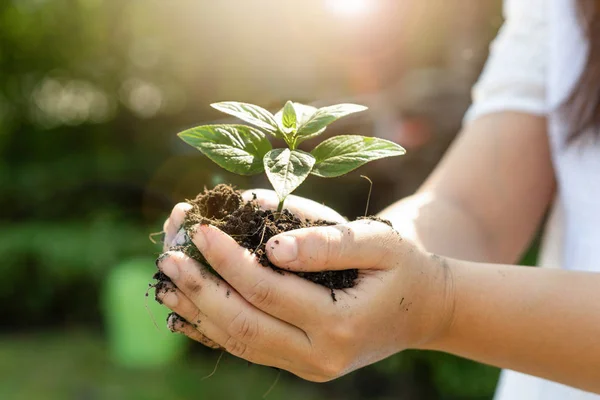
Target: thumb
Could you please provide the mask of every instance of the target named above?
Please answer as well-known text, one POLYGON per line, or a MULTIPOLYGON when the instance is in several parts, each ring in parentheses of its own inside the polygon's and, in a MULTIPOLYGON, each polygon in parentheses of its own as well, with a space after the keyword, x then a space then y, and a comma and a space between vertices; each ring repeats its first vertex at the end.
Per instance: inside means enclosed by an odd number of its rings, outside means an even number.
POLYGON ((386 224, 371 220, 360 220, 349 223, 331 226, 305 228, 287 232, 272 237, 266 244, 267 255, 274 264, 284 269, 305 272, 311 272, 331 270, 340 270, 356 268, 361 269, 389 269, 392 265, 392 259, 402 245, 402 240, 397 232, 386 224))

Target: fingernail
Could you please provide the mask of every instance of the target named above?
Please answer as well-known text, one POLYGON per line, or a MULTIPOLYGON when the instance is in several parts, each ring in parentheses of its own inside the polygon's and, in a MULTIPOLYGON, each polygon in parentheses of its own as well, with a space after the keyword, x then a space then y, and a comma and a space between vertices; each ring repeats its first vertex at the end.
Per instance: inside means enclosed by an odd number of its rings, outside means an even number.
POLYGON ((270 241, 270 245, 271 254, 275 262, 280 263, 288 263, 297 259, 298 253, 298 247, 296 238, 292 236, 280 235, 282 236, 277 236, 270 241))
POLYGON ((170 290, 169 290, 162 296, 161 300, 163 304, 170 308, 175 308, 178 304, 178 297, 174 291, 170 290))
POLYGON ((206 245, 206 233, 205 235, 204 229, 208 229, 208 226, 204 225, 198 225, 195 227, 195 231, 192 238, 192 241, 201 252, 205 249, 206 245))
POLYGON ((167 326, 170 331, 174 333, 179 331, 178 330, 184 325, 184 321, 182 317, 181 317, 177 314, 173 312, 174 313, 170 313, 167 317, 167 326))
POLYGON ((176 246, 180 246, 185 244, 188 240, 188 236, 184 229, 180 229, 175 238, 173 241, 173 245, 176 246))
POLYGON ((167 257, 159 262, 159 269, 172 280, 177 280, 179 277, 179 271, 178 266, 173 257, 167 257))
POLYGON ((158 269, 160 263, 165 259, 169 257, 171 255, 167 252, 165 252, 161 254, 160 255, 155 261, 155 264, 158 269))

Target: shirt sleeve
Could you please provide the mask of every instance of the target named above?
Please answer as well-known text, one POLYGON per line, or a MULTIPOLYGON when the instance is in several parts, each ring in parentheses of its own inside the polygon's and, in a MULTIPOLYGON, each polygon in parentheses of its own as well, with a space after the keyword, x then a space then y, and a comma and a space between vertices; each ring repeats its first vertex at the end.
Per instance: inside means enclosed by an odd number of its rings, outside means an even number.
POLYGON ((483 115, 503 111, 517 111, 540 115, 545 115, 547 111, 546 98, 546 76, 548 53, 547 0, 504 0, 504 23, 490 47, 490 53, 482 73, 472 91, 472 104, 464 117, 465 124, 483 115))

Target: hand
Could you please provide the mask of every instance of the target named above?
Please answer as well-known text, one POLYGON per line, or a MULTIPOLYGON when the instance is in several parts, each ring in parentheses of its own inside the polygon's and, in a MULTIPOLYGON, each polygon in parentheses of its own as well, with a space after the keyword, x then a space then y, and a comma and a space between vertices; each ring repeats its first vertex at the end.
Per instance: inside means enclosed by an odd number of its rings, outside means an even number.
POLYGON ((253 362, 285 369, 303 378, 314 381, 327 381, 405 349, 422 347, 440 337, 450 322, 452 306, 451 280, 443 259, 422 252, 402 238, 385 223, 363 220, 334 226, 302 229, 275 236, 267 244, 268 256, 273 263, 284 269, 298 271, 314 271, 359 268, 359 277, 355 288, 336 291, 337 302, 333 302, 328 289, 288 273, 281 274, 259 265, 249 251, 240 247, 233 239, 212 226, 197 226, 192 240, 224 281, 207 272, 205 268, 181 253, 173 252, 159 263, 159 268, 172 279, 174 286, 158 293, 158 297, 170 308, 191 323, 181 323, 173 328, 210 345, 223 347, 230 353, 253 362))

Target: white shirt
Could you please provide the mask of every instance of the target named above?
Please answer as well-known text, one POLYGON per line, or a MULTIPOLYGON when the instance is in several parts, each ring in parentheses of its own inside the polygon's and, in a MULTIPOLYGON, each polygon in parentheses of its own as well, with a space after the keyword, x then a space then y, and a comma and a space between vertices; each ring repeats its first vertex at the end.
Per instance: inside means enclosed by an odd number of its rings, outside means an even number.
MULTIPOLYGON (((473 90, 473 103, 465 118, 466 123, 485 114, 502 111, 517 111, 547 116, 549 135, 558 188, 556 199, 546 230, 540 258, 540 266, 600 272, 600 144, 591 142, 591 132, 585 132, 582 142, 566 145, 567 125, 556 110, 568 96, 579 78, 586 61, 587 43, 577 21, 574 0, 504 0, 505 23, 490 48, 490 55, 483 72, 473 90)), ((600 396, 563 385, 512 371, 503 371, 496 394, 495 400, 600 400, 600 396)), ((600 377, 600 359, 597 372, 600 377)))

